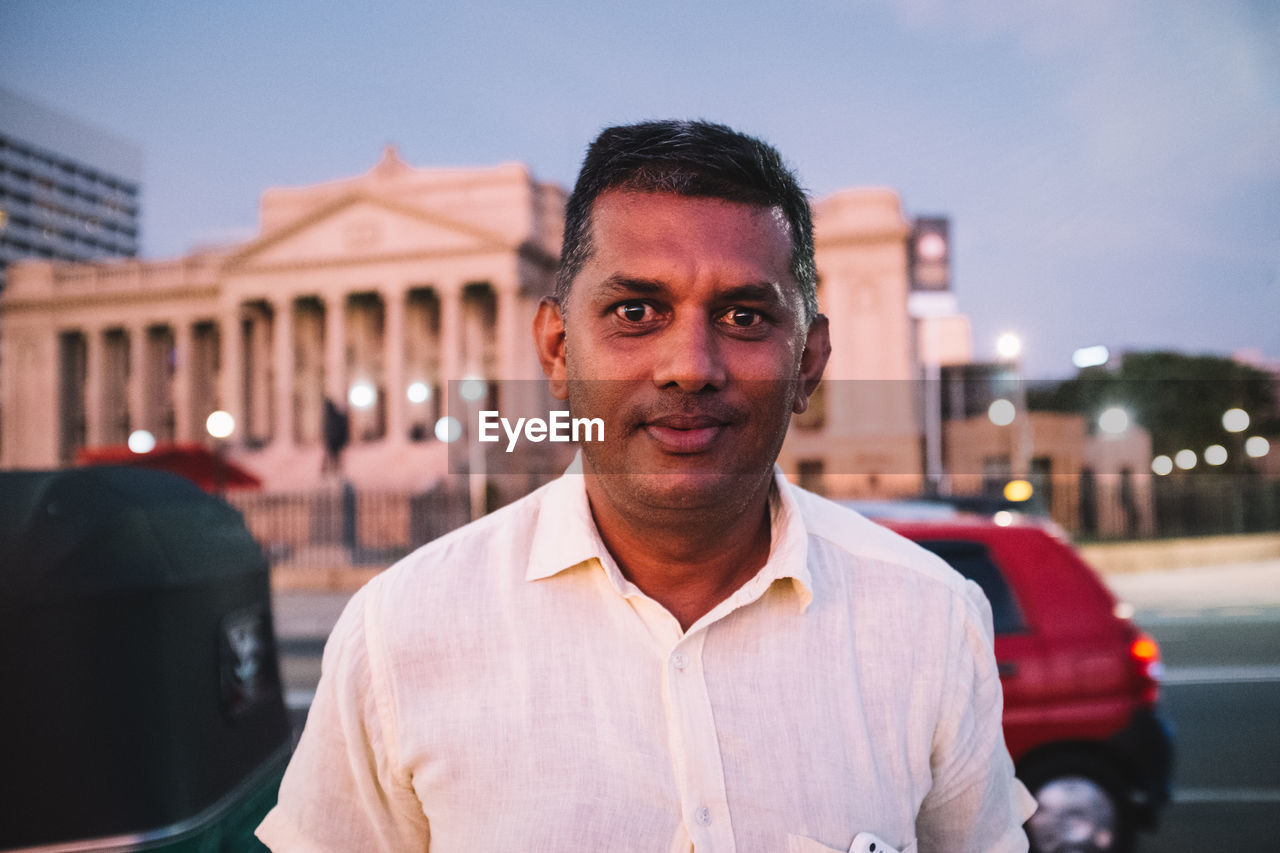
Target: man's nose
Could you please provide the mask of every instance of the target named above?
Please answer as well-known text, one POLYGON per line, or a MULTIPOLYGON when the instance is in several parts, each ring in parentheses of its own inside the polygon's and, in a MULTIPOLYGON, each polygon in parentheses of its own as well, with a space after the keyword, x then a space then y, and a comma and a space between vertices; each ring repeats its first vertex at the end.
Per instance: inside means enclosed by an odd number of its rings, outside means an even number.
POLYGON ((719 389, 725 385, 728 376, 721 349, 722 344, 710 321, 705 318, 685 318, 674 323, 658 342, 653 380, 658 387, 676 387, 691 394, 707 389, 719 389))

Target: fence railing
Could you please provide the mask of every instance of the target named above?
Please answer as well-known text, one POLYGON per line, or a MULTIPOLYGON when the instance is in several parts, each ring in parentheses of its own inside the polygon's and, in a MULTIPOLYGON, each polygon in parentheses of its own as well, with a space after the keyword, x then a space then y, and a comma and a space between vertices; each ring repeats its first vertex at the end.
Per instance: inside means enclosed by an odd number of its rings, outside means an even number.
MULTIPOLYGON (((466 523, 469 519, 469 495, 463 489, 440 489, 418 494, 357 491, 348 486, 312 493, 272 494, 239 493, 230 496, 274 566, 304 569, 371 568, 387 567, 421 545, 466 523)), ((1122 489, 1072 489, 1068 496, 1076 511, 1055 519, 1080 541, 1104 541, 1280 531, 1280 482, 1248 477, 1203 475, 1195 477, 1155 480, 1150 492, 1137 501, 1122 489)))
POLYGON ((1153 508, 1156 524, 1155 535, 1159 537, 1192 536, 1270 532, 1280 531, 1280 481, 1269 481, 1257 477, 1225 475, 1219 476, 1201 475, 1195 481, 1157 480, 1153 489, 1153 508))
POLYGON ((387 567, 421 545, 466 523, 469 519, 469 498, 465 491, 439 489, 417 494, 356 491, 348 485, 319 492, 276 494, 239 493, 229 496, 273 565, 302 568, 387 567))

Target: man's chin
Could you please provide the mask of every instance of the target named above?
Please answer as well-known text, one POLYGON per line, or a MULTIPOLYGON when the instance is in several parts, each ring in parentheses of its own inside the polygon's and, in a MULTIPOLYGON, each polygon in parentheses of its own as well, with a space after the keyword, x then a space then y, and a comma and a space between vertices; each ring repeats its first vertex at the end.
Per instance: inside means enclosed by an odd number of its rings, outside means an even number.
POLYGON ((740 478, 716 472, 684 472, 680 473, 659 473, 635 475, 630 478, 629 487, 632 494, 638 502, 655 510, 694 510, 723 506, 727 500, 741 491, 740 478))
POLYGON ((645 510, 654 512, 677 511, 693 512, 730 510, 747 501, 767 475, 757 472, 750 474, 725 472, 721 469, 685 469, 685 470, 609 472, 597 473, 605 490, 615 501, 627 503, 636 510, 645 510))

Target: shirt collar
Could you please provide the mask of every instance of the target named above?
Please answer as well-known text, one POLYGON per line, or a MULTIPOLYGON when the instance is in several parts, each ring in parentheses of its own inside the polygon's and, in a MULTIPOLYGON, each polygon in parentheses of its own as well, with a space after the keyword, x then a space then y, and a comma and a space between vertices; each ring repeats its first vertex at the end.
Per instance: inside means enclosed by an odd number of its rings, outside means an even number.
POLYGON ((613 562, 599 535, 590 510, 582 473, 582 459, 580 451, 563 475, 548 485, 541 500, 525 580, 532 581, 548 578, 584 563, 597 560, 604 564, 613 562))
MULTIPOLYGON (((582 462, 580 453, 561 477, 549 484, 540 504, 526 575, 526 581, 542 580, 587 563, 598 562, 617 591, 625 596, 638 590, 624 577, 602 542, 592 516, 582 474, 582 462)), ((775 465, 773 487, 770 494, 771 546, 768 560, 755 577, 730 598, 755 599, 775 581, 784 578, 792 578, 803 607, 807 608, 813 597, 812 578, 808 565, 808 533, 800 509, 793 495, 793 486, 787 481, 780 468, 775 465)))

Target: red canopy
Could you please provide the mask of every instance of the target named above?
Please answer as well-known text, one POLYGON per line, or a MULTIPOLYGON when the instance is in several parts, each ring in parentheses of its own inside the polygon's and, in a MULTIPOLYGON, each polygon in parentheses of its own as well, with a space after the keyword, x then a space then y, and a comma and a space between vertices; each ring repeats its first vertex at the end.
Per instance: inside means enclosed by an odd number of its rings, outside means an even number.
POLYGON ((166 471, 186 477, 208 492, 237 489, 254 490, 263 488, 261 480, 245 468, 201 444, 195 443, 159 443, 148 453, 136 453, 123 445, 83 448, 77 452, 76 461, 77 465, 125 465, 166 471))

